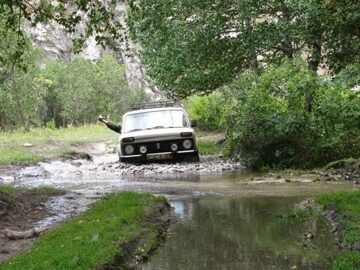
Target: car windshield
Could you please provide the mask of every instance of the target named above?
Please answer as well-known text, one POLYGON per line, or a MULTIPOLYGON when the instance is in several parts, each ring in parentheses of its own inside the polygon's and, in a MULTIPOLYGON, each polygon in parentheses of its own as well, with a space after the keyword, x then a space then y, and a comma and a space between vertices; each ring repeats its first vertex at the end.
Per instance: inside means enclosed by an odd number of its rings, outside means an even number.
POLYGON ((163 110, 159 111, 152 111, 136 113, 127 115, 124 120, 123 133, 134 131, 146 130, 162 128, 168 128, 185 127, 188 125, 186 117, 182 110, 163 110))

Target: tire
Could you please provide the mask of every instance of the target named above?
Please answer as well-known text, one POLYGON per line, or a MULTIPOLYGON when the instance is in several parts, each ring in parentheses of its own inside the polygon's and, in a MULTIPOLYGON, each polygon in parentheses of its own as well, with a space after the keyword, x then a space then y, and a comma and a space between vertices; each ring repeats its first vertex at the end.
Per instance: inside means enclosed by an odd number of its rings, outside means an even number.
POLYGON ((200 161, 199 156, 199 155, 196 151, 196 153, 189 154, 184 156, 180 156, 178 159, 178 160, 186 162, 198 162, 200 161))

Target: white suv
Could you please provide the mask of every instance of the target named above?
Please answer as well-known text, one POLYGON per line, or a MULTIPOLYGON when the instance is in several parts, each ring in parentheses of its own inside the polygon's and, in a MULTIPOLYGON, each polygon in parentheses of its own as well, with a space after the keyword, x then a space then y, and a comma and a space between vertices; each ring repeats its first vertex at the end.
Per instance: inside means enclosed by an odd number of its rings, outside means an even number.
POLYGON ((172 102, 158 102, 156 103, 150 103, 134 106, 132 111, 128 112, 123 115, 121 133, 119 140, 119 147, 118 152, 120 161, 140 161, 153 160, 176 159, 198 161, 199 159, 196 141, 196 136, 193 129, 197 124, 195 120, 189 121, 186 113, 183 107, 172 102))

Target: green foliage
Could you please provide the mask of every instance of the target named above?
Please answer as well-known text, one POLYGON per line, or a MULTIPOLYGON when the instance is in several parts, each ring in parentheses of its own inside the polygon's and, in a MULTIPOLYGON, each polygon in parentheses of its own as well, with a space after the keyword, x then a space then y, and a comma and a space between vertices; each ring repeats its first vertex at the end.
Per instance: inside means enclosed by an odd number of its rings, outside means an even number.
MULTIPOLYGON (((336 220, 336 222, 340 223, 341 232, 343 239, 347 245, 351 245, 360 241, 360 234, 359 230, 360 222, 360 190, 354 190, 356 191, 346 192, 326 193, 316 197, 316 202, 322 205, 325 210, 329 206, 335 206, 335 209, 341 214, 336 220)), ((332 269, 337 270, 354 269, 358 269, 360 266, 360 253, 357 251, 344 251, 337 256, 333 264, 332 269)))
POLYGON ((53 130, 57 129, 56 128, 55 122, 53 118, 51 121, 47 122, 46 127, 47 128, 53 130))
POLYGON ((343 192, 327 193, 320 195, 316 198, 316 202, 322 205, 326 208, 326 206, 334 205, 337 210, 344 216, 355 222, 359 225, 360 219, 360 190, 357 190, 349 192, 343 192))
POLYGON ((343 252, 343 253, 336 257, 335 261, 334 261, 331 269, 334 270, 344 270, 359 269, 360 267, 360 253, 356 251, 346 251, 348 252, 343 252))
POLYGON ((356 88, 357 86, 357 91, 359 91, 360 83, 360 63, 356 63, 351 65, 350 65, 345 68, 335 77, 334 81, 344 87, 352 88, 356 88))
POLYGON ((14 67, 26 69, 27 66, 26 61, 26 55, 31 46, 28 38, 25 34, 22 28, 23 19, 20 11, 16 9, 11 9, 2 3, 0 5, 0 75, 2 72, 2 68, 7 68, 14 67))
POLYGON ((296 0, 278 1, 253 0, 239 1, 155 0, 131 0, 129 4, 128 21, 132 35, 142 46, 142 58, 147 67, 147 73, 155 80, 156 84, 170 96, 181 97, 210 92, 233 80, 246 69, 260 70, 264 64, 277 63, 285 56, 290 59, 302 55, 306 55, 308 65, 314 72, 324 63, 336 73, 349 64, 359 62, 360 47, 358 26, 360 22, 358 2, 354 1, 344 1, 340 3, 333 1, 300 1, 296 0))
POLYGON ((39 113, 38 109, 44 105, 42 97, 44 93, 44 90, 34 79, 40 72, 39 64, 42 57, 41 51, 34 49, 30 49, 23 57, 23 63, 25 63, 27 67, 27 72, 15 65, 3 68, 0 74, 0 101, 2 105, 0 108, 0 128, 22 126, 27 130, 31 124, 35 125, 38 124, 35 115, 39 113))
POLYGON ((186 103, 186 107, 190 118, 198 120, 198 127, 203 130, 212 131, 224 131, 224 120, 226 107, 226 103, 223 94, 220 92, 215 92, 205 96, 192 96, 187 99, 186 103))
POLYGON ((230 86, 227 91, 230 108, 228 116, 228 125, 231 129, 230 134, 230 146, 232 153, 241 157, 251 166, 256 168, 267 167, 311 166, 324 164, 330 161, 351 156, 359 158, 360 152, 360 97, 359 92, 353 91, 323 80, 307 68, 303 62, 299 60, 283 61, 281 65, 268 67, 259 77, 254 73, 250 72, 241 77, 230 86))
POLYGON ((76 218, 68 220, 55 229, 48 232, 42 237, 36 241, 31 251, 21 255, 3 264, 0 269, 34 269, 94 269, 101 265, 110 264, 114 261, 115 256, 122 256, 126 254, 119 247, 123 244, 132 240, 142 235, 149 244, 153 241, 156 241, 157 229, 151 225, 144 226, 141 219, 146 215, 147 210, 164 203, 164 197, 156 197, 149 194, 143 194, 128 192, 124 192, 105 197, 92 205, 89 211, 76 218))
POLYGON ((0 101, 3 105, 0 109, 0 124, 3 129, 17 128, 21 126, 26 130, 33 126, 47 126, 64 127, 68 125, 77 126, 96 122, 99 114, 107 114, 113 116, 113 121, 119 121, 124 111, 128 109, 131 104, 143 100, 145 95, 128 89, 124 68, 112 56, 107 56, 95 63, 81 59, 76 59, 69 61, 44 60, 39 51, 33 49, 27 60, 28 72, 16 68, 4 70, 4 80, 0 82, 0 101))

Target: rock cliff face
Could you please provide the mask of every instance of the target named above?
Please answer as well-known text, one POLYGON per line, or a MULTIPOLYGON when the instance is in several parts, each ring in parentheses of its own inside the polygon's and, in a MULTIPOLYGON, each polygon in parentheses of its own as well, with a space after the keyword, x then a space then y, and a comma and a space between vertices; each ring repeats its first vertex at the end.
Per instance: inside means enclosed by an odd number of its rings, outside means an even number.
MULTIPOLYGON (((43 24, 39 24, 34 27, 29 23, 25 23, 25 29, 32 39, 34 44, 44 49, 48 55, 56 59, 71 59, 75 57, 79 57, 95 61, 99 59, 106 54, 111 53, 111 51, 104 49, 100 46, 96 45, 95 39, 91 36, 85 43, 83 49, 79 54, 75 55, 72 51, 72 41, 73 35, 66 32, 63 27, 55 23, 43 24)), ((143 91, 153 100, 159 100, 162 96, 161 92, 156 88, 146 76, 144 68, 140 61, 139 52, 139 46, 126 38, 120 45, 122 50, 118 55, 119 62, 124 63, 126 68, 126 75, 130 89, 143 91)), ((116 12, 118 15, 120 21, 125 25, 126 5, 125 3, 119 3, 116 8, 116 12)), ((80 32, 84 29, 84 25, 79 25, 78 30, 80 32)), ((127 36, 127 32, 124 28, 122 35, 127 36)))

